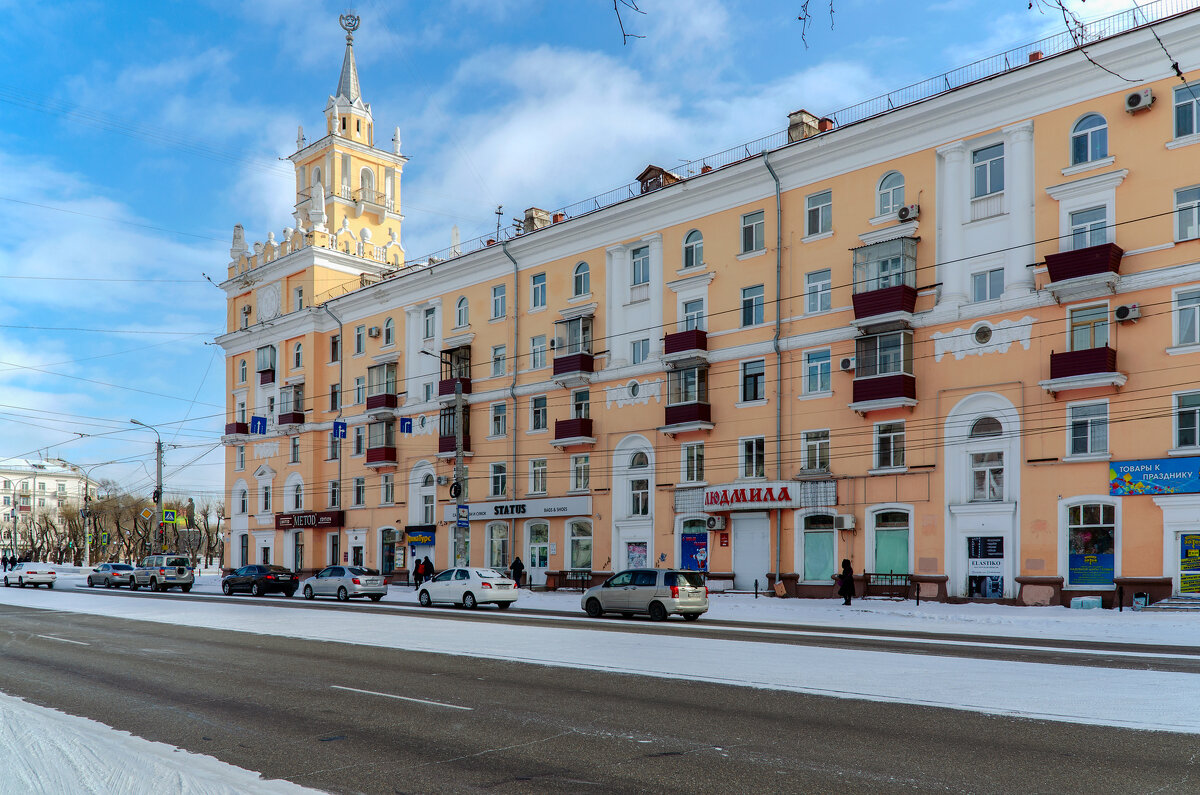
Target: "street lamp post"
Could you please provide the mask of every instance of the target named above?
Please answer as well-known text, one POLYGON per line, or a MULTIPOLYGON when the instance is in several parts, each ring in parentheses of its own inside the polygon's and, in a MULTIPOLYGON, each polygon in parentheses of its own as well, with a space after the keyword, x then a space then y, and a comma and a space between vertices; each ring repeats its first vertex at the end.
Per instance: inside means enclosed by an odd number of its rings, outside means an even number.
POLYGON ((154 494, 156 509, 155 523, 151 525, 151 545, 153 549, 153 535, 155 526, 162 524, 163 510, 163 484, 162 480, 163 458, 163 448, 160 434, 154 427, 132 418, 131 423, 152 430, 156 436, 156 488, 154 494))

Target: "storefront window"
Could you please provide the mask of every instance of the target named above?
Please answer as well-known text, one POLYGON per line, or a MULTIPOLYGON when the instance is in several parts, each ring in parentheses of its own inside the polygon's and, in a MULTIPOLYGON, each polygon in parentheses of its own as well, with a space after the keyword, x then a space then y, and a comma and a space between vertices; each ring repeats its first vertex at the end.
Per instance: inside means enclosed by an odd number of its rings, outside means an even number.
POLYGON ((507 568, 509 560, 508 546, 509 542, 509 529, 507 525, 502 523, 489 524, 487 530, 487 542, 488 546, 487 565, 492 568, 501 569, 507 568))
POLYGON ((875 572, 905 574, 909 573, 909 518, 907 513, 902 511, 884 511, 875 515, 875 548, 874 552, 875 572))
POLYGON ((699 571, 707 571, 708 557, 708 534, 706 522, 702 520, 686 520, 683 524, 680 540, 680 568, 684 570, 699 571))
POLYGON ((381 530, 382 555, 381 570, 386 575, 406 568, 405 548, 396 531, 392 530, 381 530))
POLYGON ((834 573, 834 560, 835 534, 833 526, 833 517, 828 515, 815 515, 805 517, 803 523, 803 581, 830 581, 834 573))
POLYGON ((570 523, 569 527, 570 545, 570 568, 575 569, 583 569, 592 570, 592 529, 588 523, 575 521, 570 523))
POLYGON ((1115 508, 1112 504, 1086 503, 1068 507, 1068 572, 1067 585, 1072 586, 1112 586, 1114 581, 1115 521, 1115 508))

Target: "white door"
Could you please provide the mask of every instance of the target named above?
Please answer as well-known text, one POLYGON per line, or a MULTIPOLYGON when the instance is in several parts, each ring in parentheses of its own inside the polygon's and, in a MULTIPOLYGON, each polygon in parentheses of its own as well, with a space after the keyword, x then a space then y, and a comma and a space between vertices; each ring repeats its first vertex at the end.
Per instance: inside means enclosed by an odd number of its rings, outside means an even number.
POLYGON ((766 575, 770 567, 769 532, 769 518, 767 514, 753 514, 741 515, 733 514, 731 525, 732 563, 735 590, 753 590, 757 579, 759 590, 766 590, 768 585, 766 575))
POLYGON ((548 567, 549 553, 549 525, 538 523, 529 526, 527 530, 527 537, 528 541, 525 561, 527 578, 530 585, 544 585, 546 581, 546 571, 548 567))

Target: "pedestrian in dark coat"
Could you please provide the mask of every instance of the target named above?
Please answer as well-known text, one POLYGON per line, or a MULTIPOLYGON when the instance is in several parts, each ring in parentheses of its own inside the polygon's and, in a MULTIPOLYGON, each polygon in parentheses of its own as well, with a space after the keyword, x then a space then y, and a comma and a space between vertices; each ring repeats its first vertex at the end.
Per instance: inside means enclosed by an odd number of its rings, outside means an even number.
POLYGON ((511 561, 510 568, 512 579, 515 581, 516 587, 520 587, 525 567, 518 555, 511 561))
POLYGON ((424 563, 421 559, 417 559, 413 571, 414 590, 423 582, 424 563))
POLYGON ((423 561, 423 576, 426 581, 431 579, 434 575, 434 567, 432 562, 428 556, 426 556, 423 561))
POLYGON ((2 554, 4 555, 0 555, 0 570, 7 571, 9 563, 7 553, 2 554))
POLYGON ((837 595, 844 597, 844 605, 851 605, 851 599, 855 594, 854 576, 850 560, 843 558, 841 574, 832 576, 838 583, 837 595))

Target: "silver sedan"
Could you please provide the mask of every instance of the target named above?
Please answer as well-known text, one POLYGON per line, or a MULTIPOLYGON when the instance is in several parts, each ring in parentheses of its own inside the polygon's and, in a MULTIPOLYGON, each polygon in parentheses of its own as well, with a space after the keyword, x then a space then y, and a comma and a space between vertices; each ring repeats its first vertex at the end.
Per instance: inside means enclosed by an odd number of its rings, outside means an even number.
POLYGON ((352 598, 365 597, 376 602, 389 592, 385 578, 373 570, 360 567, 339 565, 327 567, 314 576, 306 579, 302 585, 302 592, 305 598, 311 600, 318 596, 334 596, 340 601, 347 601, 352 598))
POLYGON ((103 563, 93 569, 87 577, 87 586, 92 587, 99 585, 110 588, 124 585, 128 587, 133 569, 131 565, 119 563, 103 563))

